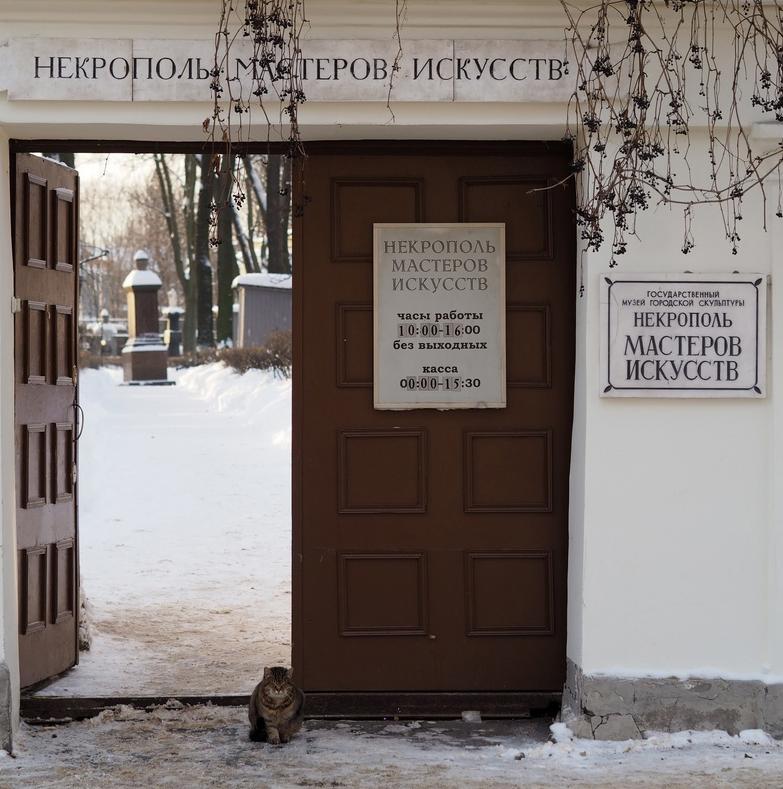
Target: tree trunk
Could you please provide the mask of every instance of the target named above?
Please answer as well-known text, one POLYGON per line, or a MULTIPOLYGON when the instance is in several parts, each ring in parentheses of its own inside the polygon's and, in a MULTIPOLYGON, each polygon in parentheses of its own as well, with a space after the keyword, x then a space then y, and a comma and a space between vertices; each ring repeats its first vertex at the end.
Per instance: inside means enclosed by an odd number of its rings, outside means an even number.
POLYGON ((182 211, 184 220, 185 236, 185 255, 190 266, 194 262, 195 256, 196 200, 196 186, 198 178, 199 160, 195 154, 186 154, 184 161, 185 179, 182 211))
MULTIPOLYGON (((232 199, 230 199, 225 206, 225 211, 229 216, 232 223, 237 242, 240 248, 243 263, 244 273, 252 273, 258 271, 257 259, 252 248, 252 243, 242 224, 240 213, 232 199)), ((252 205, 252 201, 248 201, 248 206, 252 205)))
POLYGON ((266 183, 265 190, 249 156, 242 157, 251 188, 251 194, 255 196, 257 205, 261 214, 267 237, 267 268, 270 273, 290 273, 291 268, 288 247, 288 227, 290 219, 290 194, 291 172, 290 161, 279 155, 266 157, 266 183))
POLYGON ((198 347, 213 347, 215 343, 213 327, 213 275, 210 257, 210 223, 211 205, 214 193, 214 179, 210 156, 206 153, 201 155, 201 165, 200 170, 201 180, 198 197, 195 234, 195 259, 191 277, 195 282, 195 290, 197 321, 196 342, 198 347))
MULTIPOLYGON (((196 305, 194 283, 190 275, 192 257, 184 255, 169 164, 165 154, 154 154, 155 169, 163 205, 163 210, 169 235, 176 272, 185 297, 185 312, 182 331, 183 343, 183 352, 188 353, 195 349, 195 309, 196 305)), ((184 216, 187 233, 188 231, 187 192, 184 216)))
POLYGON ((185 171, 185 184, 183 200, 183 221, 185 232, 185 254, 189 279, 188 287, 185 291, 185 300, 186 310, 183 323, 183 348, 186 353, 196 350, 197 299, 195 278, 191 274, 195 269, 195 252, 196 214, 195 205, 197 176, 199 163, 196 154, 186 154, 184 163, 185 171))
POLYGON ((57 159, 62 163, 70 168, 75 169, 75 154, 72 152, 68 153, 62 153, 56 154, 57 159))
POLYGON ((254 204, 252 189, 252 185, 246 175, 246 192, 248 193, 247 206, 247 222, 248 234, 247 232, 249 251, 253 266, 251 270, 254 272, 260 272, 261 268, 255 247, 255 227, 254 204))
POLYGON ((284 203, 288 201, 287 195, 281 195, 281 155, 269 155, 267 159, 267 183, 266 228, 268 243, 268 259, 267 268, 270 273, 288 273, 290 269, 287 259, 287 237, 283 227, 284 215, 284 203))
MULTIPOLYGON (((233 341, 233 300, 232 281, 239 272, 233 242, 233 230, 236 217, 232 196, 233 174, 233 160, 223 155, 216 203, 218 210, 218 232, 219 244, 217 258, 218 298, 218 313, 216 330, 218 343, 233 341)), ((242 237, 238 231, 237 236, 241 245, 242 237)))
POLYGON ((197 310, 196 281, 194 277, 190 277, 185 293, 185 310, 182 333, 183 339, 183 353, 190 353, 196 350, 196 320, 197 310))
POLYGON ((282 249, 282 256, 285 269, 287 273, 291 273, 291 263, 288 242, 288 235, 290 219, 292 194, 292 168, 291 159, 287 157, 282 157, 282 184, 284 193, 281 197, 281 219, 280 221, 283 240, 282 249))

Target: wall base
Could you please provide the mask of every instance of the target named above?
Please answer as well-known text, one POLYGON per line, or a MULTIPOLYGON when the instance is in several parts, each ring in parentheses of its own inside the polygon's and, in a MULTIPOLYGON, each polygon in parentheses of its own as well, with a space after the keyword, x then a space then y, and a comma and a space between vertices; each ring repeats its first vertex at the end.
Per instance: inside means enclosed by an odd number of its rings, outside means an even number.
POLYGON ((783 684, 768 685, 760 681, 695 678, 624 678, 608 676, 585 675, 577 665, 568 659, 566 684, 564 688, 561 718, 577 737, 605 740, 639 739, 647 731, 724 730, 733 736, 746 729, 763 729, 776 738, 783 738, 783 684))
POLYGON ((4 661, 0 663, 0 748, 10 752, 12 745, 13 728, 12 723, 12 690, 10 673, 7 665, 4 661))

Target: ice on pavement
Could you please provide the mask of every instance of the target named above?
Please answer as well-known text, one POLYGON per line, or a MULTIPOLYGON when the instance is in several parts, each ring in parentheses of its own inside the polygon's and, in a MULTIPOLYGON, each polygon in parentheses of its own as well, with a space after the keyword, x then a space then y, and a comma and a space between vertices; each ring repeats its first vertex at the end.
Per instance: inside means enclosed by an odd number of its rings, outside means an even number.
POLYGON ((645 741, 597 742, 572 739, 559 727, 559 743, 549 740, 546 722, 533 720, 468 723, 461 721, 414 722, 370 721, 306 721, 303 731, 287 746, 278 747, 248 742, 245 708, 203 706, 184 708, 176 704, 146 712, 120 707, 104 711, 98 718, 56 727, 24 726, 17 739, 16 758, 0 758, 0 786, 58 789, 79 786, 108 788, 133 786, 212 787, 395 787, 435 789, 439 787, 666 787, 670 789, 713 789, 717 787, 780 787, 783 783, 783 744, 773 741, 756 744, 719 732, 687 732, 653 735, 645 741))

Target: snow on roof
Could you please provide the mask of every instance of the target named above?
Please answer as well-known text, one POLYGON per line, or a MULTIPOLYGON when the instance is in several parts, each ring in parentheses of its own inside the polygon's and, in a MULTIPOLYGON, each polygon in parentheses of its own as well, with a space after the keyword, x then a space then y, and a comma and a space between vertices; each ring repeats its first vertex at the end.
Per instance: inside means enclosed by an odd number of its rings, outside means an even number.
POLYGON ((100 335, 106 337, 116 335, 118 330, 117 326, 111 323, 105 323, 101 321, 99 322, 91 322, 86 325, 86 331, 93 335, 100 335))
POLYGON ((123 282, 122 287, 125 289, 142 286, 161 286, 162 282, 159 276, 155 273, 149 270, 142 270, 134 269, 128 274, 123 282))
POLYGON ((134 343, 126 343, 121 352, 122 354, 142 352, 168 352, 168 346, 161 343, 142 343, 138 344, 134 343))
POLYGON ((240 275, 235 278, 232 283, 232 288, 243 286, 263 287, 289 289, 292 287, 292 278, 290 274, 280 274, 264 272, 262 273, 252 273, 240 275))

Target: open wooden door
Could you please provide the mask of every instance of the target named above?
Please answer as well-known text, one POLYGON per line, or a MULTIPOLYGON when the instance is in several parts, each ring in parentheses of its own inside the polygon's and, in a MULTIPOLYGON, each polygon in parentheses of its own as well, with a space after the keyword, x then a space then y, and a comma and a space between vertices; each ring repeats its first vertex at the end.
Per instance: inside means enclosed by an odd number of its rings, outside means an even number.
POLYGON ((16 157, 13 178, 15 201, 14 207, 15 353, 16 511, 19 587, 19 630, 21 686, 26 687, 64 671, 78 662, 78 569, 76 499, 76 447, 78 267, 78 173, 59 163, 22 153, 16 157))

